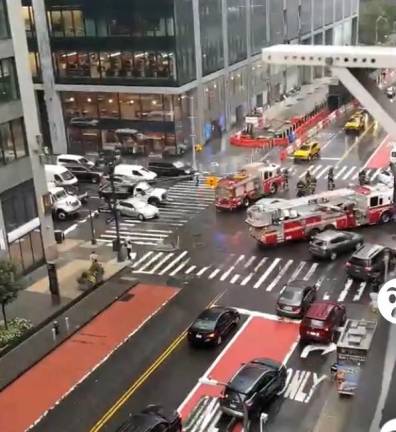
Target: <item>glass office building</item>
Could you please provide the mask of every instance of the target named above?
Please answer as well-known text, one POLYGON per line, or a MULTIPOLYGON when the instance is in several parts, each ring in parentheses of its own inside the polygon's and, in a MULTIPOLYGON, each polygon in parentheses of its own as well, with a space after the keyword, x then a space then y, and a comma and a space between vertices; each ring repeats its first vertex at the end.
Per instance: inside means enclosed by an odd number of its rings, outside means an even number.
MULTIPOLYGON (((43 220, 39 215, 37 195, 37 190, 34 183, 34 169, 29 156, 28 137, 35 139, 30 129, 30 121, 26 122, 24 114, 24 103, 21 97, 20 84, 28 78, 32 87, 31 77, 26 70, 20 76, 18 66, 17 56, 26 56, 26 52, 12 37, 15 28, 11 27, 19 20, 20 28, 24 29, 20 16, 20 5, 8 10, 6 0, 0 0, 0 256, 10 258, 16 265, 20 273, 26 273, 43 264, 45 260, 44 249, 50 245, 44 243, 40 226, 52 225, 52 221, 43 220)), ((34 116, 33 111, 28 114, 34 116)))
POLYGON ((131 153, 165 153, 176 154, 190 145, 190 99, 194 100, 194 114, 200 143, 204 142, 243 122, 244 115, 255 105, 264 106, 273 104, 285 91, 322 75, 324 71, 307 68, 269 68, 261 62, 260 53, 263 47, 278 43, 333 43, 352 44, 356 42, 356 34, 359 0, 204 0, 195 1, 189 0, 112 0, 38 0, 33 11, 31 0, 23 0, 25 25, 28 38, 31 69, 39 92, 45 92, 39 96, 39 101, 59 99, 58 108, 51 107, 47 111, 49 128, 48 139, 52 138, 53 152, 96 153, 102 149, 120 145, 124 151, 131 153), (133 149, 121 144, 117 130, 126 128, 143 134, 148 145, 133 149), (54 125, 61 117, 65 134, 65 143, 60 139, 54 125))

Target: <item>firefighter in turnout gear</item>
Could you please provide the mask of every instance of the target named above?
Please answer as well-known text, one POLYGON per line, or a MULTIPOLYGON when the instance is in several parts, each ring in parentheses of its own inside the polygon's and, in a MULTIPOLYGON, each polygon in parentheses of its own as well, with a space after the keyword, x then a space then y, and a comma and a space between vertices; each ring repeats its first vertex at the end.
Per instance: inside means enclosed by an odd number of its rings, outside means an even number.
POLYGON ((308 187, 309 187, 312 180, 312 176, 309 170, 308 169, 305 175, 305 182, 308 187))
POLYGON ((307 189, 308 189, 307 185, 303 180, 299 180, 296 186, 297 188, 297 197, 302 197, 306 195, 307 193, 307 189))
POLYGON ((331 166, 328 172, 328 190, 330 191, 335 189, 334 172, 334 168, 332 167, 331 166))
POLYGON ((317 181, 316 177, 312 176, 311 179, 309 186, 308 184, 307 186, 309 193, 310 194, 314 194, 316 190, 317 182, 317 181))
POLYGON ((363 186, 368 184, 368 180, 367 178, 365 169, 362 169, 359 173, 358 177, 360 186, 363 186))

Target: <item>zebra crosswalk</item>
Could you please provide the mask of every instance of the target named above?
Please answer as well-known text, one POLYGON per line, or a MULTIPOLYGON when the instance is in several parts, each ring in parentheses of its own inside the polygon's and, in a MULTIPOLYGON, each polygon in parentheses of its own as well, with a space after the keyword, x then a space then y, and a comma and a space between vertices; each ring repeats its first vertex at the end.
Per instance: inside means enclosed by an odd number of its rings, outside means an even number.
POLYGON ((318 287, 318 299, 331 300, 341 302, 360 302, 368 299, 368 285, 364 282, 356 282, 350 279, 342 278, 337 270, 340 266, 340 262, 318 262, 290 259, 240 255, 236 254, 230 254, 220 263, 198 266, 191 263, 192 258, 187 250, 175 252, 159 252, 151 250, 146 252, 141 258, 131 265, 132 272, 137 275, 180 276, 188 275, 212 281, 222 282, 230 285, 239 286, 243 289, 259 290, 277 295, 288 281, 296 279, 301 279, 318 287))
MULTIPOLYGON (((301 179, 306 176, 307 170, 318 179, 326 179, 330 168, 335 166, 328 164, 310 164, 306 169, 300 170, 296 166, 292 166, 289 170, 290 175, 293 176, 294 175, 301 179)), ((358 175, 362 168, 357 166, 342 165, 344 166, 335 167, 334 172, 334 177, 335 181, 354 181, 358 179, 358 175)), ((381 170, 382 169, 366 169, 367 178, 372 183, 377 177, 381 170)))
MULTIPOLYGON (((128 239, 137 245, 154 246, 164 241, 193 218, 213 203, 214 199, 214 190, 206 185, 203 177, 197 187, 193 180, 183 181, 170 187, 167 193, 168 198, 166 203, 160 206, 160 214, 159 218, 146 221, 140 221, 136 219, 121 217, 119 222, 120 236, 122 240, 128 239)), ((115 224, 113 221, 102 234, 96 239, 100 242, 111 246, 111 242, 116 238, 116 229, 115 224)))

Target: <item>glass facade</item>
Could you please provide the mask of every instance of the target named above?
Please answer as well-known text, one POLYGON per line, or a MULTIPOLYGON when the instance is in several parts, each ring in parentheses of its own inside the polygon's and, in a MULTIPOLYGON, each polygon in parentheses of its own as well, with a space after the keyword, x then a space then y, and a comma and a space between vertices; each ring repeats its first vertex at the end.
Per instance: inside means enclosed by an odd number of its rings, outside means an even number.
POLYGON ((325 25, 328 25, 334 22, 334 0, 328 1, 330 0, 326 0, 325 2, 324 0, 324 15, 325 25))
POLYGON ((251 46, 252 54, 256 54, 260 53, 262 48, 268 45, 267 36, 267 15, 266 0, 251 0, 251 46))
POLYGON ((199 4, 200 30, 201 35, 202 69, 203 75, 207 75, 220 69, 224 68, 223 32, 222 19, 222 7, 221 0, 201 0, 199 4))
POLYGON ((227 13, 228 35, 229 64, 234 64, 247 58, 247 49, 246 26, 246 9, 245 0, 227 0, 227 13))
POLYGON ((338 21, 343 19, 343 0, 335 0, 335 20, 338 21))
POLYGON ((28 153, 25 129, 23 119, 19 118, 5 123, 0 123, 0 164, 8 164, 14 160, 26 157, 28 153))
POLYGON ((45 261, 44 252, 40 228, 37 228, 26 234, 22 237, 9 244, 9 256, 16 266, 19 273, 25 274, 42 265, 45 261))
POLYGON ((7 13, 6 4, 5 0, 0 0, 0 39, 4 39, 9 37, 9 29, 7 13))
POLYGON ((17 81, 16 74, 15 64, 13 58, 9 58, 0 60, 0 103, 9 102, 7 101, 15 100, 19 98, 17 81))
POLYGON ((143 154, 168 152, 173 154, 178 153, 182 145, 187 142, 188 134, 183 135, 184 128, 177 127, 188 119, 188 105, 181 96, 150 94, 64 92, 62 96, 63 111, 67 124, 67 132, 70 152, 85 153, 96 153, 103 149, 110 148, 120 148, 124 154, 143 154), (120 134, 119 129, 129 129, 130 133, 120 134))
POLYGON ((298 0, 287 1, 286 17, 287 37, 289 41, 298 37, 299 29, 300 9, 298 0))
POLYGON ((301 30, 302 34, 306 34, 311 32, 312 28, 312 0, 301 0, 301 30))
POLYGON ((313 3, 313 8, 314 26, 314 30, 316 30, 321 27, 323 26, 323 13, 324 1, 326 0, 315 0, 313 3))
POLYGON ((283 2, 278 0, 270 0, 269 4, 270 10, 269 22, 270 24, 270 44, 276 44, 283 43, 285 34, 284 33, 284 19, 283 2))

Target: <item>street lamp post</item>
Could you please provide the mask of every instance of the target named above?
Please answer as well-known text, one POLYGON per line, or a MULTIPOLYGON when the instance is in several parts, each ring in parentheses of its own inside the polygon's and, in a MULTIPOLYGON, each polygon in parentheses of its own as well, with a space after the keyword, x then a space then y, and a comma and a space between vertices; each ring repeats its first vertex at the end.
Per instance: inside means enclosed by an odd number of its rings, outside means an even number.
POLYGON ((196 133, 195 126, 194 105, 194 98, 193 96, 189 96, 190 114, 190 124, 191 134, 190 132, 192 151, 192 167, 195 172, 197 170, 196 151, 196 133))
POLYGON ((387 17, 381 15, 379 16, 378 16, 375 22, 375 45, 379 44, 378 43, 378 26, 381 21, 382 21, 386 22, 389 27, 389 21, 387 17))
MULTIPOLYGON (((249 432, 250 426, 248 409, 245 403, 238 392, 232 393, 238 397, 238 401, 241 405, 243 409, 243 431, 245 432, 249 432)), ((199 381, 203 384, 211 385, 216 386, 226 387, 227 385, 226 383, 215 380, 209 377, 210 378, 203 378, 199 381)))
POLYGON ((109 166, 109 176, 111 188, 111 200, 110 205, 115 223, 116 233, 116 239, 117 261, 122 263, 123 259, 121 252, 121 248, 120 231, 119 226, 118 213, 116 205, 116 197, 114 179, 114 169, 115 163, 110 161, 109 166))
POLYGON ((95 229, 93 219, 92 211, 90 209, 88 210, 89 214, 90 223, 91 235, 91 243, 92 245, 96 245, 97 243, 95 235, 95 229))

